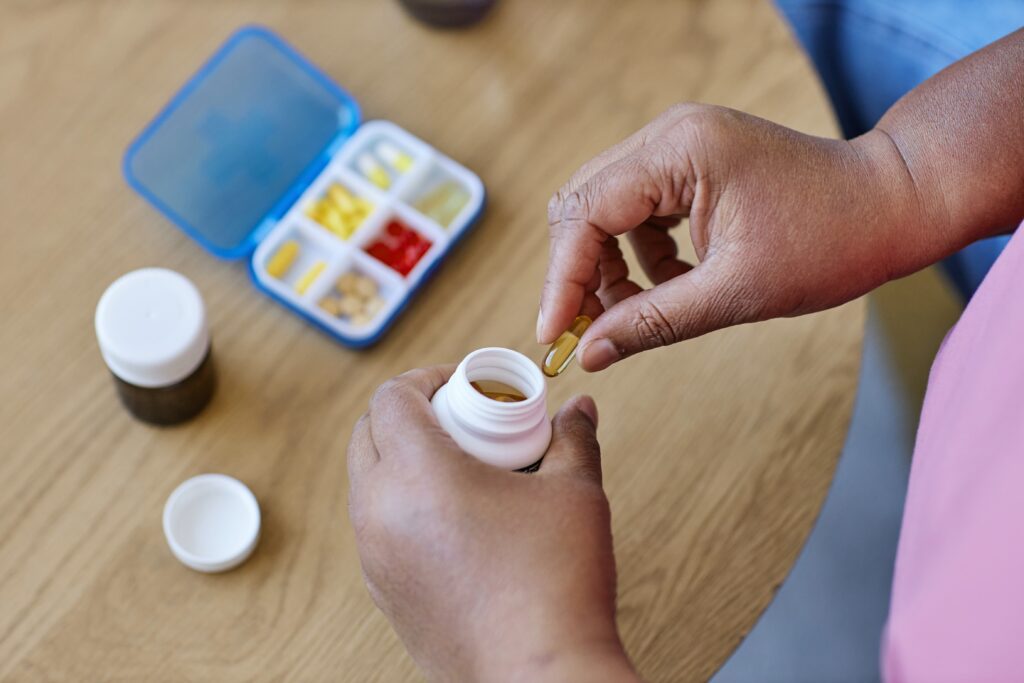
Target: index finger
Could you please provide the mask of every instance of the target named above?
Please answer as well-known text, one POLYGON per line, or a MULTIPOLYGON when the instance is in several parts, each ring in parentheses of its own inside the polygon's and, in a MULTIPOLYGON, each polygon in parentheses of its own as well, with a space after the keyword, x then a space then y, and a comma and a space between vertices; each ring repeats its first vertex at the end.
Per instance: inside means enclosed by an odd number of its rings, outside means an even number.
POLYGON ((660 184, 650 161, 651 150, 645 147, 615 162, 599 171, 575 190, 557 194, 549 205, 549 218, 551 245, 548 268, 543 291, 537 333, 539 343, 550 343, 569 327, 580 311, 587 284, 597 270, 603 245, 608 237, 619 235, 635 227, 651 216, 661 201, 660 184))
POLYGON ((409 371, 383 384, 375 393, 370 405, 370 429, 373 442, 382 461, 404 457, 411 453, 421 454, 425 451, 433 452, 454 446, 454 442, 439 424, 429 401, 436 391, 448 381, 455 369, 455 365, 443 365, 409 371))

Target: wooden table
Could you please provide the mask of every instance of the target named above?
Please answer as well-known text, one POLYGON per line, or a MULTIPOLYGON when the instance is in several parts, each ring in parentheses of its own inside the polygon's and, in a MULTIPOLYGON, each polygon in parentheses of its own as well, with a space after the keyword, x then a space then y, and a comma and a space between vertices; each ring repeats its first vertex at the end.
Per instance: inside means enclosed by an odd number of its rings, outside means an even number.
MULTIPOLYGON (((400 681, 418 678, 414 666, 363 588, 346 511, 344 449, 351 426, 379 382, 405 369, 459 358, 479 346, 502 345, 539 355, 532 336, 546 253, 545 201, 579 164, 681 99, 721 102, 821 135, 834 130, 822 93, 779 19, 764 0, 671 1, 503 0, 489 22, 465 33, 432 32, 408 20, 394 2, 379 0, 183 2, 4 3, 0 8, 0 205, 3 323, 0 332, 0 677, 10 680, 400 681), (485 220, 381 344, 367 352, 347 351, 253 289, 242 263, 218 262, 127 189, 118 168, 124 146, 232 29, 253 20, 277 29, 359 99, 368 117, 391 118, 480 173, 493 198, 485 220), (178 269, 196 282, 209 304, 221 384, 213 404, 194 423, 158 430, 133 421, 119 405, 95 343, 91 319, 99 294, 118 274, 150 264, 178 269), (264 538, 247 565, 224 575, 204 576, 179 565, 164 543, 160 511, 169 492, 187 476, 211 470, 235 475, 254 489, 265 514, 264 538)), ((712 674, 748 631, 785 577, 818 513, 844 439, 856 383, 864 305, 857 302, 826 314, 734 329, 632 360, 596 377, 575 370, 552 384, 554 406, 576 391, 591 392, 601 407, 607 488, 612 502, 620 577, 620 622, 627 648, 648 680, 700 680, 712 674)))

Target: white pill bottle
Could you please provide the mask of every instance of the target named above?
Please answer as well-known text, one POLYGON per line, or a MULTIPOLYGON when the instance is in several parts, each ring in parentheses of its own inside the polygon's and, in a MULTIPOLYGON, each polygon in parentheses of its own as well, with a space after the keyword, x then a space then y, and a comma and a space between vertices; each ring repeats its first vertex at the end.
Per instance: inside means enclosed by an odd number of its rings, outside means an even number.
POLYGON ((546 382, 537 364, 526 356, 510 349, 492 347, 477 350, 466 356, 458 366, 449 381, 436 392, 432 399, 432 406, 441 425, 464 451, 487 463, 508 470, 536 470, 551 441, 552 429, 547 410, 546 382), (497 381, 516 389, 526 397, 523 401, 503 402, 488 397, 473 387, 471 383, 483 380, 497 381))

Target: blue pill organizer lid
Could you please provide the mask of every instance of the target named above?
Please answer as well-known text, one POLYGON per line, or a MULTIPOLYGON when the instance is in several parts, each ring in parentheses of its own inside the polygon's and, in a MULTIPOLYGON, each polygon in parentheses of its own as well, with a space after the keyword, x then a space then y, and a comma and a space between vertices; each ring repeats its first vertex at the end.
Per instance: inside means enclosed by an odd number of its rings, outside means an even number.
POLYGON ((269 29, 253 26, 235 32, 130 145, 124 157, 124 174, 132 187, 208 250, 221 258, 239 258, 249 253, 360 124, 360 111, 354 99, 269 29))

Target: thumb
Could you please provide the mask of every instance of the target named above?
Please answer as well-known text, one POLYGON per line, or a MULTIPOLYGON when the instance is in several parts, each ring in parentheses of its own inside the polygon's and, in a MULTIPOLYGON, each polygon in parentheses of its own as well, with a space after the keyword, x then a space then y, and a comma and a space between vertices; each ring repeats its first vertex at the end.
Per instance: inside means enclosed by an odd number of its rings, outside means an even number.
POLYGON ((600 484, 601 480, 600 447, 596 437, 597 421, 597 409, 593 399, 588 396, 575 396, 566 403, 553 419, 553 434, 552 441, 542 463, 540 472, 544 474, 564 473, 590 479, 600 484))
POLYGON ((717 263, 715 257, 710 257, 695 268, 651 289, 640 292, 615 304, 594 321, 580 342, 579 361, 584 370, 591 372, 602 370, 622 359, 643 351, 669 345, 725 327, 753 319, 754 306, 741 295, 740 280, 729 275, 723 263, 717 263))

